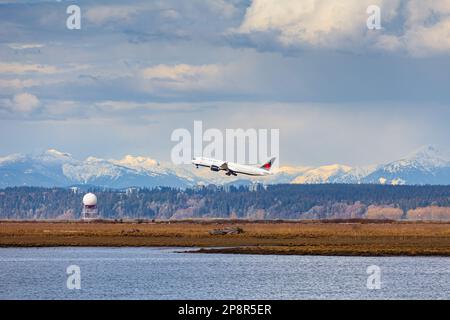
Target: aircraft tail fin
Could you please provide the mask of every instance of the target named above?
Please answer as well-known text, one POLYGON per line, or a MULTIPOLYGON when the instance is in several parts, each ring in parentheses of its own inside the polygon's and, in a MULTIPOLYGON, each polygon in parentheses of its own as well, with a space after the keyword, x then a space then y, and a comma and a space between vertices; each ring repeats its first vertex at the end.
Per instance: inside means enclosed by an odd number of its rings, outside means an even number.
POLYGON ((270 170, 276 158, 277 157, 274 157, 272 158, 267 162, 263 164, 263 165, 259 168, 264 169, 268 171, 270 170))

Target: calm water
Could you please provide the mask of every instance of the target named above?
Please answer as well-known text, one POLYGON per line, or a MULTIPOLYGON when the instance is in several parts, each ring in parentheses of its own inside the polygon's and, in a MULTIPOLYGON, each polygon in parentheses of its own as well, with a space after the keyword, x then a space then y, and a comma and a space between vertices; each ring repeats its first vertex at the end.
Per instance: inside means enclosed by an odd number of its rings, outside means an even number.
POLYGON ((450 295, 450 259, 437 257, 426 258, 404 257, 338 257, 199 254, 177 253, 181 249, 137 248, 33 248, 29 249, 1 248, 0 253, 0 299, 213 299, 394 299, 448 299, 450 295), (81 270, 81 290, 68 290, 66 284, 67 278, 66 269, 69 265, 78 265, 81 270), (378 265, 381 269, 381 290, 368 290, 366 286, 368 275, 366 271, 369 265, 378 265))

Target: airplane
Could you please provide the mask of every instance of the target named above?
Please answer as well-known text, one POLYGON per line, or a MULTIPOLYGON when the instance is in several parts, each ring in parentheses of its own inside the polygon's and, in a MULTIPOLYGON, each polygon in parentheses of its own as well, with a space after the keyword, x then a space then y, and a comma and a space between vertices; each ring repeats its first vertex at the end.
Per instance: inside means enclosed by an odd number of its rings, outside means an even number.
POLYGON ((237 176, 237 174, 243 174, 253 176, 265 176, 273 174, 270 170, 276 158, 272 158, 261 166, 257 167, 248 165, 243 165, 231 162, 208 158, 202 157, 193 157, 192 163, 198 168, 200 166, 205 167, 209 167, 211 171, 219 172, 220 170, 226 171, 226 176, 237 176))

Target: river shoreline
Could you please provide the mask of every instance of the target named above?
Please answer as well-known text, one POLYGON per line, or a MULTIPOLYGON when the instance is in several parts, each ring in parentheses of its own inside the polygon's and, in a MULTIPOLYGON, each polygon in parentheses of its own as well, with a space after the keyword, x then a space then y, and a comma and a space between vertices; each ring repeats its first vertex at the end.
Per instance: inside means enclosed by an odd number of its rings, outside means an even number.
POLYGON ((74 221, 0 221, 0 247, 164 247, 197 248, 189 252, 198 253, 304 255, 384 256, 450 256, 450 222, 405 222, 383 221, 259 221, 235 220, 191 220, 187 221, 129 221, 125 222, 111 221, 84 222, 74 221), (219 230, 234 227, 242 228, 242 233, 221 235, 211 234, 211 230, 219 230))

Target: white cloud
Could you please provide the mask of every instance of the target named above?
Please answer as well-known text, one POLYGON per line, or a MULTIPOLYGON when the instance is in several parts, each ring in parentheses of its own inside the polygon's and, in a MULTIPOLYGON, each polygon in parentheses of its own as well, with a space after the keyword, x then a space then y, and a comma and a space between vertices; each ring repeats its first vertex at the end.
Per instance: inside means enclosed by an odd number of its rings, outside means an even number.
POLYGON ((176 111, 187 111, 192 110, 193 106, 187 103, 154 103, 150 102, 146 103, 145 102, 123 101, 101 101, 94 104, 97 109, 103 114, 110 114, 124 112, 130 112, 138 110, 149 111, 169 112, 176 111))
POLYGON ((198 78, 204 75, 212 75, 218 73, 218 67, 214 65, 202 65, 198 66, 183 64, 179 64, 175 65, 159 65, 152 67, 144 69, 142 73, 145 79, 157 79, 173 81, 183 81, 186 79, 198 78))
POLYGON ((366 21, 368 17, 366 10, 369 5, 377 5, 383 8, 383 17, 384 21, 391 19, 395 14, 400 1, 396 0, 307 0, 303 1, 289 0, 254 0, 247 10, 244 20, 237 31, 241 33, 264 32, 274 32, 277 41, 284 46, 307 45, 318 47, 334 47, 349 44, 349 41, 355 43, 363 40, 368 31, 366 21))
POLYGON ((450 53, 450 1, 446 0, 344 0, 306 0, 302 1, 292 0, 254 0, 247 10, 244 19, 236 33, 251 36, 255 34, 266 34, 282 47, 312 47, 316 48, 357 50, 361 48, 373 48, 386 51, 399 51, 403 50, 414 56, 421 56, 439 53, 450 53), (382 30, 374 31, 368 30, 366 26, 368 15, 366 11, 369 5, 376 5, 381 8, 382 30), (397 27, 384 27, 394 20, 399 23, 397 27))
POLYGON ((139 12, 140 8, 139 6, 128 6, 124 5, 120 6, 102 5, 89 8, 86 13, 85 16, 88 21, 97 24, 101 24, 109 22, 126 21, 131 21, 134 16, 139 12))
POLYGON ((39 106, 40 103, 38 98, 35 95, 27 93, 19 93, 21 94, 16 94, 13 99, 13 107, 14 111, 17 111, 23 113, 28 113, 32 111, 39 106))
POLYGON ((173 9, 168 9, 166 10, 162 10, 161 12, 161 16, 165 18, 172 19, 177 19, 181 17, 180 13, 177 10, 173 9))
POLYGON ((407 12, 407 19, 406 23, 407 30, 401 39, 408 51, 417 56, 425 56, 431 53, 450 53, 450 1, 446 0, 430 0, 426 1, 414 0, 410 0, 406 8, 407 12))
POLYGON ((35 43, 11 43, 7 45, 12 49, 17 50, 36 49, 42 48, 46 45, 43 44, 35 43))
POLYGON ((446 0, 429 0, 425 1, 419 0, 408 0, 406 8, 407 14, 407 18, 406 25, 410 28, 414 28, 414 26, 418 26, 427 23, 432 15, 436 15, 434 18, 440 20, 444 17, 450 15, 450 1, 446 0))
POLYGON ((15 74, 33 73, 52 74, 60 72, 60 71, 57 67, 49 65, 35 64, 10 63, 0 63, 0 73, 15 74))
POLYGON ((206 0, 205 3, 209 8, 215 15, 221 15, 225 17, 226 18, 230 18, 234 16, 238 11, 234 6, 233 4, 224 0, 206 0))
POLYGON ((437 24, 430 27, 421 26, 409 31, 405 34, 404 43, 410 53, 415 56, 427 56, 433 53, 442 53, 446 54, 450 53, 450 19, 447 21, 442 21, 437 24))
POLYGON ((32 63, 27 63, 10 62, 6 63, 0 63, 0 74, 29 74, 27 73, 36 74, 42 74, 51 75, 66 72, 70 72, 82 70, 89 68, 89 66, 84 64, 68 64, 60 68, 53 65, 42 64, 32 63))
POLYGON ((60 101, 46 101, 45 106, 43 109, 45 114, 44 118, 48 118, 57 119, 59 118, 64 119, 68 117, 83 117, 85 110, 82 105, 74 101, 64 100, 60 101))
POLYGON ((51 85, 61 83, 64 81, 60 79, 20 79, 14 78, 16 79, 0 79, 0 88, 7 89, 15 90, 33 87, 51 85))
POLYGON ((404 45, 402 41, 397 36, 389 35, 379 35, 374 46, 374 47, 380 50, 390 52, 396 52, 400 51, 404 49, 404 45))
POLYGON ((160 88, 160 89, 183 90, 202 89, 210 87, 217 79, 220 74, 221 66, 211 64, 209 65, 193 65, 183 64, 169 65, 161 64, 152 67, 146 68, 141 71, 141 76, 146 82, 146 87, 151 90, 160 88))
POLYGON ((29 113, 36 109, 39 106, 40 102, 38 98, 35 95, 27 93, 21 93, 15 95, 9 105, 11 111, 21 113, 29 113))
POLYGON ((30 79, 23 79, 25 80, 17 79, 10 79, 8 80, 4 79, 0 79, 0 88, 8 88, 19 89, 36 86, 40 83, 36 80, 30 79))

